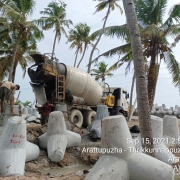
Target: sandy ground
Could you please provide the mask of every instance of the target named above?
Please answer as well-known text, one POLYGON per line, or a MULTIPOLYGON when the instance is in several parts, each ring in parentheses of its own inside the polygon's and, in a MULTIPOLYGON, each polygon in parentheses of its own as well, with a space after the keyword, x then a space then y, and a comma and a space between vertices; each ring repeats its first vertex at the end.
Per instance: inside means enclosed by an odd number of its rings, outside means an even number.
MULTIPOLYGON (((87 130, 83 130, 82 138, 82 142, 80 147, 75 147, 66 149, 66 152, 63 160, 57 163, 54 163, 49 160, 47 156, 47 152, 46 150, 42 150, 41 149, 39 158, 35 161, 27 162, 25 166, 25 172, 24 176, 20 177, 0 177, 0 179, 7 180, 38 180, 36 179, 45 180, 51 179, 54 180, 84 180, 88 173, 99 158, 100 154, 94 153, 82 153, 82 150, 85 146, 86 148, 91 147, 100 147, 101 143, 99 139, 97 142, 92 142, 89 138, 87 130)), ((137 116, 133 116, 132 121, 128 123, 129 128, 133 126, 133 125, 137 125, 139 124, 137 116)), ((176 180, 180 180, 180 176, 178 172, 177 171, 176 180)), ((0 127, 0 135, 2 132, 2 127, 0 127)), ((180 157, 180 154, 174 154, 178 157, 180 157)), ((180 127, 180 119, 179 121, 179 129, 180 127)), ((180 165, 180 163, 177 163, 177 165, 180 165)))

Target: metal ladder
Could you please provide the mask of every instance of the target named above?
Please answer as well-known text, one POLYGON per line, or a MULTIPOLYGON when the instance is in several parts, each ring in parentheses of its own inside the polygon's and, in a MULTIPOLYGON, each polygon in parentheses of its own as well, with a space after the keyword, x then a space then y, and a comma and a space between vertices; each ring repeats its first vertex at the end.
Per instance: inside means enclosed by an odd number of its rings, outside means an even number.
POLYGON ((57 103, 63 102, 65 98, 65 76, 63 75, 58 75, 57 73, 56 78, 56 95, 57 103))

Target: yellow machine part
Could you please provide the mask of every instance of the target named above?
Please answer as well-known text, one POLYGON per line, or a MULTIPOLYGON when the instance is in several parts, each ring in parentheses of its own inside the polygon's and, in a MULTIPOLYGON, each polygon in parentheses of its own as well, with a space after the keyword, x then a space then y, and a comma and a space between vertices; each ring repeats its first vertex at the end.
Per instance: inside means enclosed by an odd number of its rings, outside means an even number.
POLYGON ((105 104, 110 107, 113 107, 115 102, 115 96, 113 95, 108 95, 106 100, 105 104))

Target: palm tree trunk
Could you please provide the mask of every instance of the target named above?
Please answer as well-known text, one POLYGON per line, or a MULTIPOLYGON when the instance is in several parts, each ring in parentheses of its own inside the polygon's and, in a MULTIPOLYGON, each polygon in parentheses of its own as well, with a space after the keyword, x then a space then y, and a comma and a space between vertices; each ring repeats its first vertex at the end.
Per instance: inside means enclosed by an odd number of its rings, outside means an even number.
MULTIPOLYGON (((91 65, 92 58, 94 51, 96 48, 96 47, 98 44, 101 38, 102 34, 103 33, 101 33, 98 38, 94 46, 93 47, 91 52, 90 55, 88 67, 87 73, 90 73, 91 65)), ((104 29, 109 15, 110 11, 110 5, 109 5, 105 20, 104 21, 102 29, 104 29)))
POLYGON ((13 79, 12 75, 13 77, 13 73, 14 67, 16 55, 19 43, 21 34, 21 32, 20 30, 15 44, 15 46, 13 52, 12 62, 11 65, 9 75, 8 81, 14 82, 13 79))
POLYGON ((132 100, 134 87, 135 79, 135 72, 134 72, 132 80, 131 90, 130 97, 130 110, 129 114, 128 121, 130 121, 130 115, 133 110, 132 107, 132 100))
POLYGON ((83 54, 77 66, 77 68, 78 68, 83 59, 83 57, 84 57, 87 46, 88 45, 85 45, 83 54))
POLYGON ((76 51, 76 55, 74 63, 74 67, 76 67, 77 57, 78 57, 79 47, 78 47, 76 51))
POLYGON ((152 131, 150 117, 150 112, 149 107, 148 96, 146 78, 145 71, 145 67, 142 49, 141 40, 138 25, 138 23, 133 0, 123 0, 123 5, 124 7, 127 20, 127 24, 130 32, 131 44, 134 60, 134 67, 136 74, 136 82, 137 102, 138 112, 140 129, 142 138, 149 141, 149 143, 146 143, 142 142, 143 147, 147 148, 150 151, 146 153, 154 157, 155 157, 153 141, 152 136, 152 131))
POLYGON ((159 65, 157 64, 157 60, 156 60, 157 58, 158 50, 156 45, 154 45, 153 50, 151 57, 150 68, 149 66, 148 77, 148 94, 149 104, 150 110, 151 112, 154 102, 155 95, 157 82, 159 71, 159 65))
POLYGON ((53 60, 53 59, 55 48, 57 35, 57 31, 56 31, 54 39, 53 47, 52 52, 51 60, 53 60))
POLYGON ((18 64, 18 60, 16 59, 13 70, 12 77, 12 82, 16 81, 15 80, 16 69, 18 64))

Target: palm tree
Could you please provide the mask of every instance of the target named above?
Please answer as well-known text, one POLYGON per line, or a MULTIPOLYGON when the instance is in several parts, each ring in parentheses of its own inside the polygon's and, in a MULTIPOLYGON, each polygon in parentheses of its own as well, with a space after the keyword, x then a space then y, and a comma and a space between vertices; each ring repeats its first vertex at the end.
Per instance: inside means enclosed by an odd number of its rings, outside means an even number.
POLYGON ((72 21, 66 19, 66 4, 60 1, 59 3, 52 1, 54 2, 49 3, 47 8, 44 8, 44 11, 41 11, 40 13, 47 16, 43 17, 42 17, 38 20, 37 21, 38 24, 41 25, 44 30, 48 30, 52 28, 56 29, 55 30, 55 34, 53 46, 51 59, 53 59, 55 48, 57 38, 59 43, 62 34, 64 34, 68 39, 68 36, 64 27, 70 28, 68 26, 72 24, 72 21))
MULTIPOLYGON (((167 0, 160 1, 160 0, 155 1, 153 0, 146 1, 140 0, 136 0, 136 9, 139 26, 140 30, 141 38, 141 42, 143 46, 143 53, 145 62, 150 58, 150 64, 148 67, 147 77, 148 85, 148 96, 150 105, 150 109, 151 109, 154 101, 156 85, 159 72, 159 67, 163 59, 171 75, 172 75, 173 83, 177 87, 180 83, 179 78, 180 70, 180 66, 172 52, 172 47, 168 41, 167 37, 174 37, 176 41, 180 34, 180 27, 179 23, 180 15, 179 13, 180 9, 180 5, 175 5, 169 12, 169 17, 163 22, 163 18, 165 15, 165 8, 167 5, 167 0)), ((107 36, 112 36, 116 35, 117 37, 124 38, 128 38, 129 34, 127 30, 127 24, 120 26, 113 26, 104 28, 103 34, 107 36)), ((125 44, 127 45, 120 46, 112 49, 100 55, 101 56, 111 57, 116 54, 117 55, 122 55, 124 52, 127 61, 132 59, 128 54, 130 53, 131 49, 124 48, 129 46, 129 44, 125 44)), ((101 29, 100 31, 94 32, 95 35, 103 33, 101 29)), ((123 57, 115 64, 115 66, 124 59, 123 57)))
MULTIPOLYGON (((106 0, 102 2, 102 0, 97 0, 101 2, 96 6, 96 10, 94 14, 103 10, 107 7, 108 8, 106 14, 106 15, 103 19, 104 21, 102 29, 104 29, 106 25, 106 23, 110 13, 111 10, 112 12, 115 8, 116 6, 120 11, 122 15, 123 10, 122 9, 117 3, 117 1, 120 1, 118 0, 106 0)), ((94 51, 96 48, 101 38, 102 34, 100 34, 93 48, 92 49, 91 53, 90 54, 88 68, 87 72, 89 73, 91 68, 91 64, 92 58, 94 51)))
POLYGON ((12 57, 11 63, 9 71, 9 79, 7 80, 12 81, 13 79, 13 73, 15 66, 15 64, 17 56, 18 47, 20 43, 25 43, 28 38, 34 39, 36 42, 36 40, 40 40, 43 38, 43 34, 41 30, 38 29, 32 21, 28 21, 28 15, 32 14, 35 2, 32 0, 13 0, 9 1, 6 1, 6 2, 3 6, 2 16, 6 18, 9 25, 8 29, 7 30, 9 34, 13 34, 14 42, 13 48, 12 57))
POLYGON ((77 66, 77 68, 78 68, 84 57, 86 51, 89 45, 93 47, 95 45, 91 42, 95 40, 95 37, 90 35, 90 31, 91 29, 86 23, 82 24, 84 23, 79 23, 79 33, 81 37, 80 38, 80 43, 83 47, 84 45, 83 49, 83 53, 81 58, 77 66))
MULTIPOLYGON (((17 50, 14 66, 12 75, 12 79, 13 83, 15 79, 16 68, 18 64, 20 65, 23 71, 23 77, 25 77, 26 71, 28 64, 29 63, 33 62, 33 60, 30 55, 30 54, 35 52, 36 48, 36 44, 33 40, 33 42, 28 39, 27 40, 23 42, 23 41, 19 43, 17 50)), ((14 44, 14 40, 15 39, 11 38, 7 41, 7 38, 4 42, 3 46, 0 46, 0 61, 1 65, 0 69, 0 79, 3 80, 6 75, 6 78, 9 74, 10 69, 11 65, 13 48, 14 44)), ((1 31, 0 33, 1 35, 1 31)))
POLYGON ((82 40, 81 28, 82 24, 78 24, 73 28, 75 29, 71 29, 69 32, 69 40, 67 41, 72 42, 70 46, 70 49, 76 48, 74 64, 74 67, 76 67, 76 64, 79 51, 81 54, 82 52, 82 43, 81 38, 82 40))
MULTIPOLYGON (((130 34, 131 40, 131 44, 134 60, 134 65, 136 76, 136 90, 137 94, 138 110, 138 114, 140 127, 141 133, 142 138, 150 140, 149 143, 144 143, 143 146, 147 148, 152 150, 154 149, 153 144, 152 135, 152 131, 151 126, 149 105, 148 100, 148 96, 146 82, 145 67, 141 42, 140 33, 138 27, 138 23, 135 11, 134 4, 133 0, 123 0, 123 3, 127 20, 127 22, 130 34)), ((148 154, 154 157, 155 157, 154 151, 149 151, 148 154)))
POLYGON ((100 62, 94 66, 97 66, 97 69, 92 69, 91 72, 94 72, 90 74, 93 76, 95 76, 95 80, 103 79, 102 80, 102 82, 105 81, 105 76, 112 77, 113 75, 111 72, 111 70, 107 69, 108 64, 104 64, 106 63, 104 61, 100 62))

